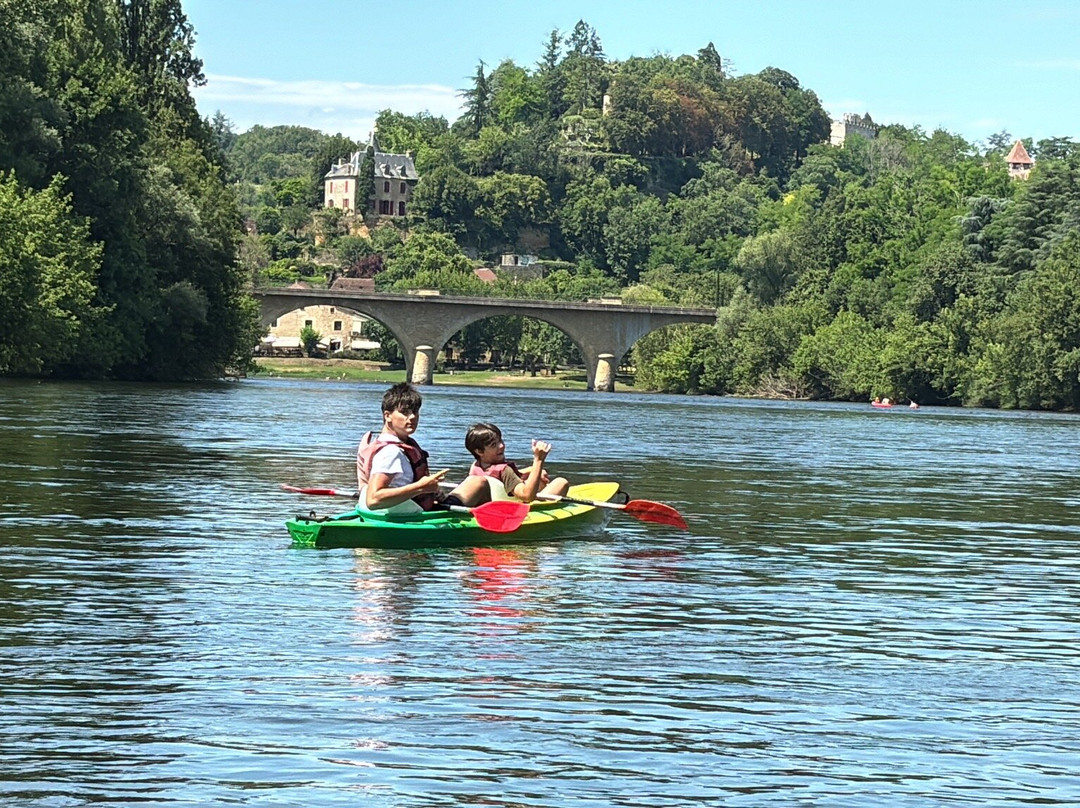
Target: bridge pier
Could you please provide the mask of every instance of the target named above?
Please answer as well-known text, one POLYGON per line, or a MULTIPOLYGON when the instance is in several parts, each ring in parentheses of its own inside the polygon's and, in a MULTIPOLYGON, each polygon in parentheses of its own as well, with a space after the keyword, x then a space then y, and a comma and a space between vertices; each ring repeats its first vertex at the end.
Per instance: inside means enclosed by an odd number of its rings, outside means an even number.
POLYGON ((429 345, 418 345, 415 350, 410 377, 411 383, 415 385, 432 385, 436 353, 436 349, 429 345))
POLYGON ((597 360, 593 383, 593 390, 597 392, 613 392, 615 388, 615 379, 617 368, 617 357, 611 353, 602 353, 598 355, 597 360))

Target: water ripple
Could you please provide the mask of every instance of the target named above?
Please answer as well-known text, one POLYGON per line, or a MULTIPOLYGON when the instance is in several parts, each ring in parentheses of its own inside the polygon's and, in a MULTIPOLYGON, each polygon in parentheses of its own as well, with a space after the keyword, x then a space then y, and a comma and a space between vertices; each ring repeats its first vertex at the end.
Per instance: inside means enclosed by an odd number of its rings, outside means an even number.
POLYGON ((278 489, 281 483, 348 485, 354 441, 366 427, 352 414, 377 410, 380 386, 262 381, 196 387, 4 383, 0 407, 0 528, 5 536, 0 579, 0 801, 35 808, 86 805, 688 806, 1063 805, 1080 803, 1080 671, 1076 603, 1080 594, 1080 443, 1073 416, 941 411, 879 413, 862 406, 499 391, 432 389, 424 409, 425 444, 462 471, 461 426, 483 416, 506 424, 512 449, 534 436, 553 439, 558 470, 580 480, 616 475, 633 495, 672 503, 688 517, 687 534, 616 515, 601 540, 432 552, 289 550, 282 517, 332 503, 303 501, 278 489), (693 464, 671 455, 675 422, 692 440, 693 464))

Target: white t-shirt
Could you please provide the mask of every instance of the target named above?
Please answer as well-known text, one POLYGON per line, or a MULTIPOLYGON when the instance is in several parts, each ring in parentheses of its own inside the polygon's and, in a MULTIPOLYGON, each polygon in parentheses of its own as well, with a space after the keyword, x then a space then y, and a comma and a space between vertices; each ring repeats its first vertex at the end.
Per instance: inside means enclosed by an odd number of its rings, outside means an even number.
MULTIPOLYGON (((391 444, 380 448, 373 456, 369 475, 369 479, 376 474, 390 474, 391 478, 387 488, 397 488, 416 481, 413 468, 403 450, 391 444)), ((389 508, 377 509, 377 512, 410 513, 422 511, 417 503, 410 499, 389 508)), ((360 503, 366 508, 367 485, 360 490, 360 503)))
POLYGON ((413 469, 403 450, 390 444, 381 448, 374 454, 369 475, 369 480, 376 474, 391 474, 391 479, 387 487, 397 488, 416 481, 413 469))

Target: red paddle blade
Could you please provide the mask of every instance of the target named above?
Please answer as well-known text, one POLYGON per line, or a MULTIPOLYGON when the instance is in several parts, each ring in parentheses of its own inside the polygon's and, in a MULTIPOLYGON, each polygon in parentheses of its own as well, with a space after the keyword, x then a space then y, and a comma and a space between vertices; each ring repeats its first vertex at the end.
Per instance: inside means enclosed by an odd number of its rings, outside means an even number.
POLYGON ((471 512, 480 527, 485 530, 498 533, 507 533, 515 531, 523 522, 529 511, 528 505, 522 502, 504 501, 492 501, 473 508, 471 512))
POLYGON ((624 505, 625 512, 640 520, 673 526, 686 529, 688 526, 685 520, 677 510, 665 504, 646 500, 631 500, 624 505))

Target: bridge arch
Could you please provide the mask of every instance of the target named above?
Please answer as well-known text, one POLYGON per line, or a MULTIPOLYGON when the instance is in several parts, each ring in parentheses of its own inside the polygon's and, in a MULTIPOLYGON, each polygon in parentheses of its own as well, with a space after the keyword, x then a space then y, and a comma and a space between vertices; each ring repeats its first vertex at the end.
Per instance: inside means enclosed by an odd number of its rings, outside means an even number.
MULTIPOLYGON (((362 299, 353 300, 349 298, 343 299, 337 296, 331 301, 307 298, 297 300, 291 296, 273 295, 260 300, 260 314, 262 325, 268 326, 284 315, 307 306, 332 306, 337 309, 374 320, 384 327, 398 343, 406 359, 407 371, 411 368, 409 360, 415 351, 415 346, 408 341, 410 325, 407 319, 402 317, 400 312, 393 310, 384 310, 376 305, 367 306, 362 299)), ((259 300, 259 294, 254 295, 259 300)))
MULTIPOLYGON (((462 309, 457 316, 447 318, 443 329, 428 346, 418 346, 417 350, 422 353, 431 348, 428 366, 433 370, 436 357, 457 333, 468 326, 496 317, 517 316, 542 322, 552 326, 565 335, 578 350, 585 361, 588 385, 591 390, 593 386, 593 373, 587 358, 586 349, 575 335, 558 322, 558 318, 549 315, 539 310, 531 310, 527 312, 509 312, 490 309, 462 309)), ((414 364, 414 375, 409 376, 416 384, 432 384, 431 377, 420 381, 414 364)))
POLYGON ((585 362, 589 389, 612 392, 618 363, 637 340, 654 330, 677 323, 715 323, 716 312, 712 309, 698 309, 510 299, 453 297, 438 295, 389 294, 357 291, 273 288, 252 290, 252 294, 260 303, 264 325, 287 312, 306 305, 327 305, 361 313, 378 321, 396 338, 404 352, 408 378, 415 384, 432 384, 435 354, 460 330, 471 323, 499 315, 518 315, 546 322, 566 334, 579 349, 585 362))

